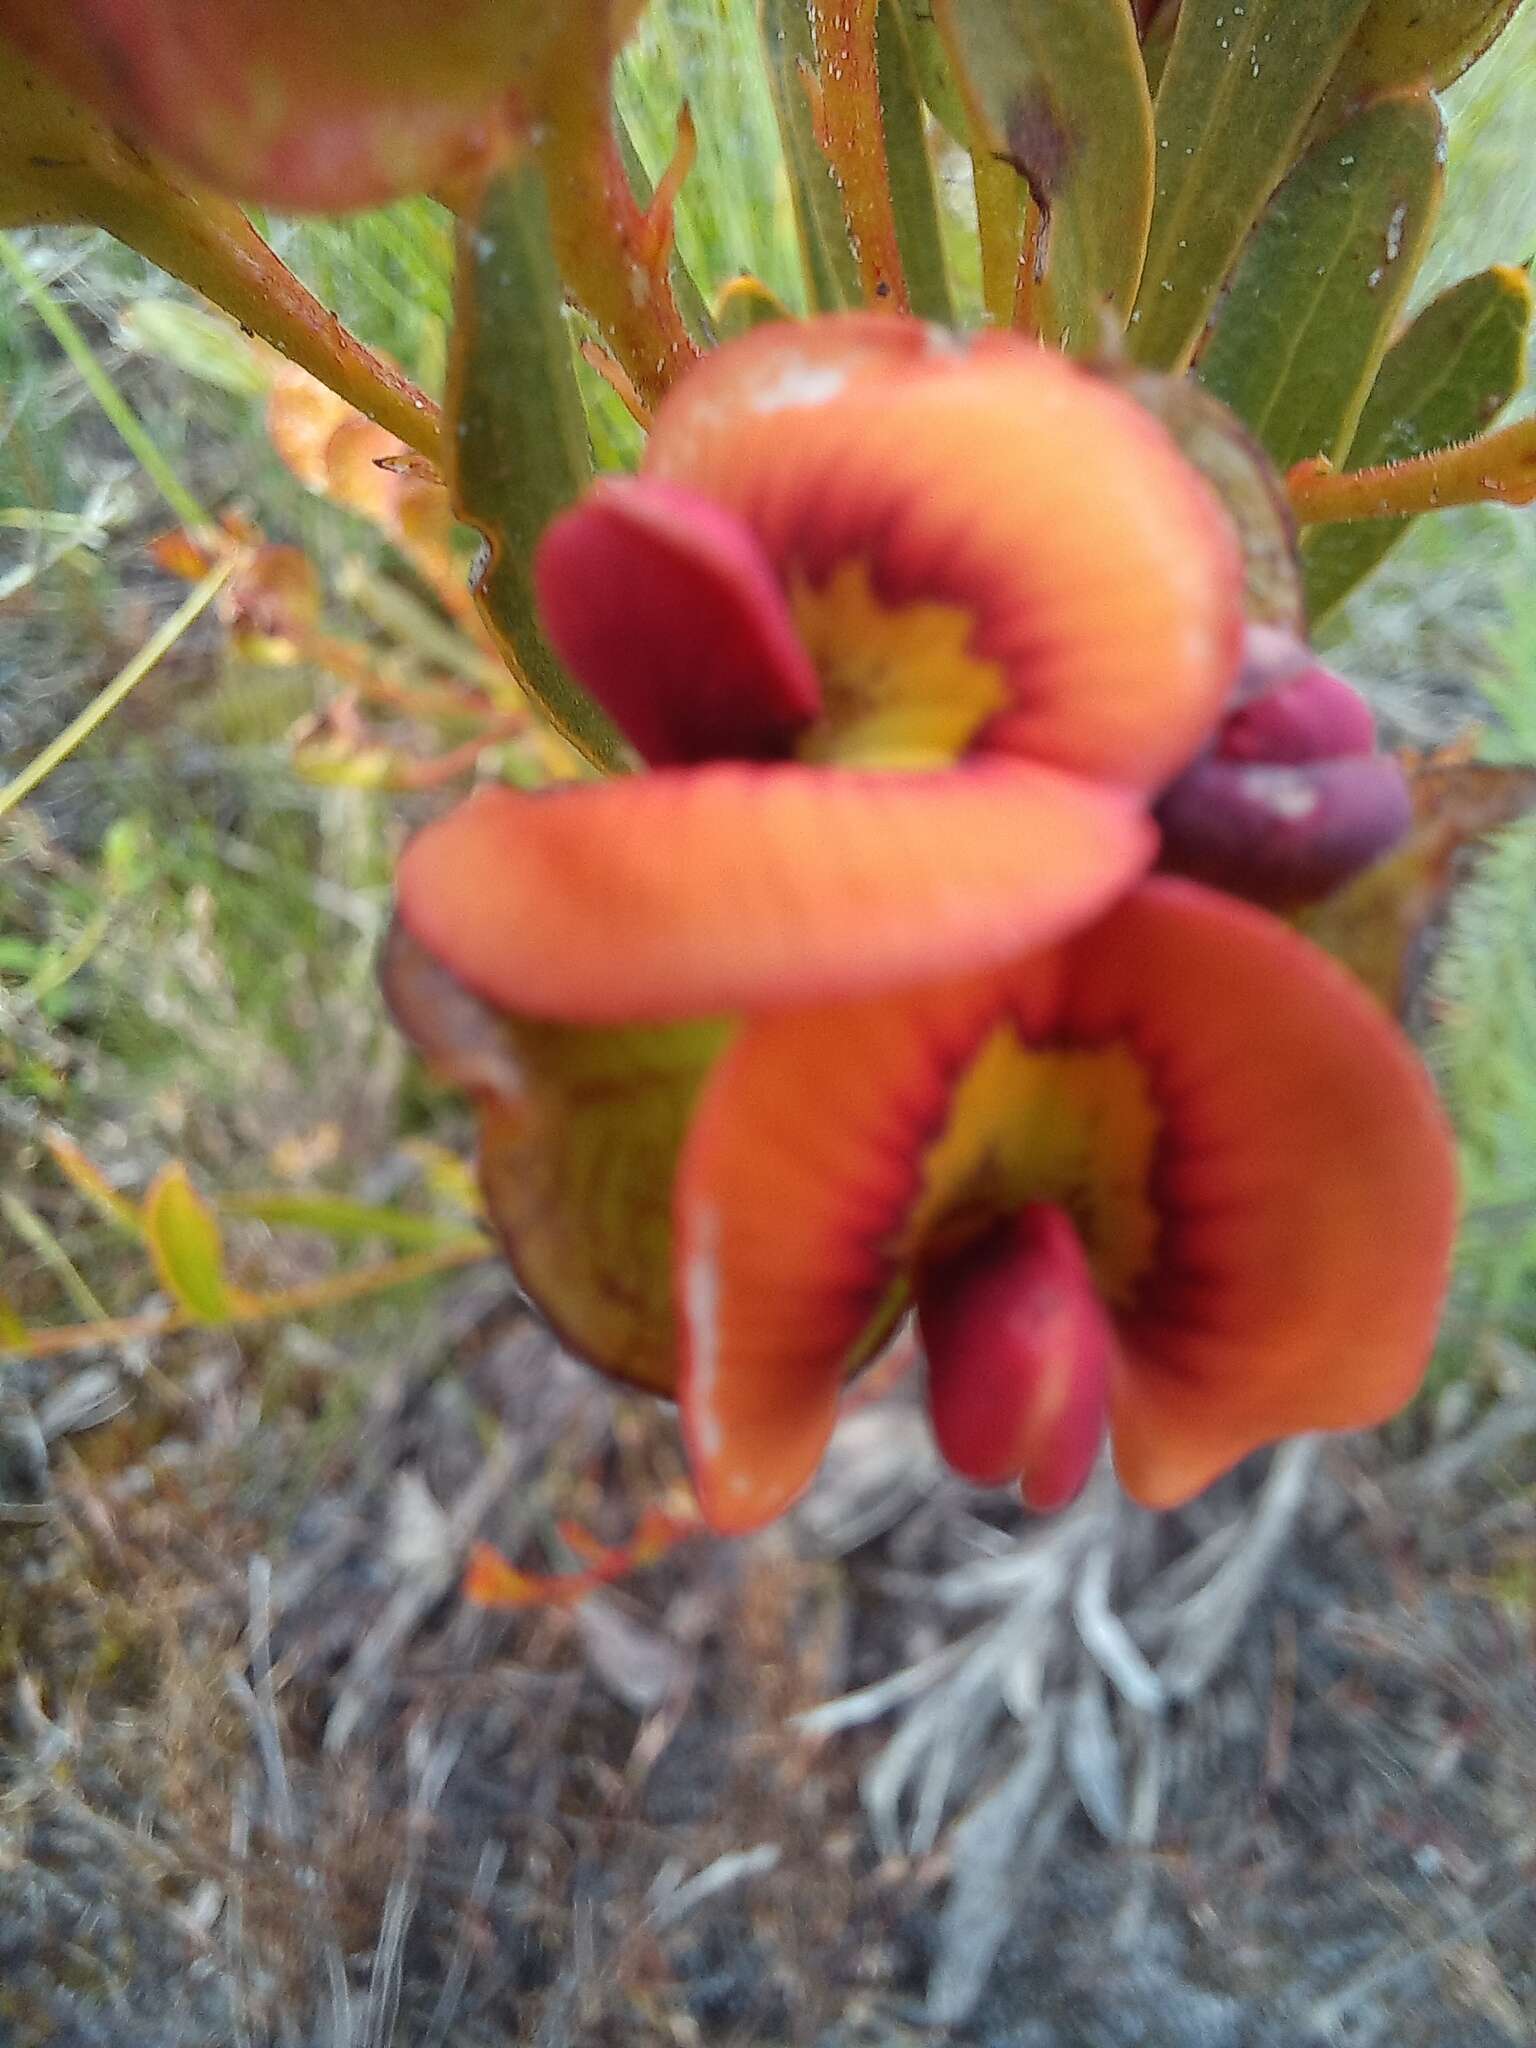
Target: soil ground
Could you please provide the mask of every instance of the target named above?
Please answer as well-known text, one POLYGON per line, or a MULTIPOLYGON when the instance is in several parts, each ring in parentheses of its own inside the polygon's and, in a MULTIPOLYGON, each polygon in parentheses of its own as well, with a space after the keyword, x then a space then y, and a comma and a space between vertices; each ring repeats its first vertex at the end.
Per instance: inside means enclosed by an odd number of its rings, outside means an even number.
MULTIPOLYGON (((859 1776, 889 1734, 880 1725, 814 1744, 792 1726, 795 1712, 930 1652, 954 1627, 924 1591, 978 1527, 1008 1529, 1011 1511, 904 1484, 905 1513, 840 1555, 825 1540, 902 1465, 911 1417, 901 1397, 860 1417, 861 1437, 794 1527, 742 1545, 699 1542, 585 1606, 489 1617, 462 1605, 455 1584, 465 1542, 480 1534, 526 1558, 556 1483, 602 1529, 629 1488, 657 1484, 674 1453, 664 1417, 608 1394, 556 1356, 497 1275, 482 1274, 439 1303, 431 1341, 374 1387, 363 1414, 316 1468, 299 1420, 241 1409, 244 1364, 227 1339, 189 1339, 174 1378, 197 1393, 170 1418, 147 1383, 113 1421, 56 1434, 45 1466, 12 1400, 8 1497, 29 1483, 36 1505, 0 1531, 0 1645, 17 1673, 0 1773, 0 2042, 7 2048, 274 2048, 745 2043, 871 2048, 944 2040, 987 2048, 1285 2048, 1303 2042, 1478 2048, 1536 2040, 1536 1511, 1529 1443, 1447 1475, 1430 1512, 1402 1506, 1401 1463, 1367 1441, 1331 1446, 1304 1526, 1219 1681, 1170 1728, 1162 1819, 1150 1852, 1107 1846, 1077 1815, 1034 1870, 1004 1868, 1011 1927, 979 2005, 961 2025, 926 2027, 924 1991, 942 1945, 949 1856, 879 1857, 859 1803, 859 1776)), ((1020 1738, 1009 1725, 967 1764, 971 1797, 1005 1772, 1020 1738)))

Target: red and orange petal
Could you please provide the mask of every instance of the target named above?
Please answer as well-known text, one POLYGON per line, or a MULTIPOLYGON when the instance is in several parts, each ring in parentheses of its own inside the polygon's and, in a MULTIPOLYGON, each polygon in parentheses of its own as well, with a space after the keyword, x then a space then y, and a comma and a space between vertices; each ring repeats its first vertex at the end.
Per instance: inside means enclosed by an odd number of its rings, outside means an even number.
MULTIPOLYGON (((996 703, 981 705, 966 749, 1004 751, 1144 789, 1160 786, 1191 758, 1215 724, 1237 670, 1241 644, 1241 572, 1236 537, 1212 493, 1149 414, 1116 388, 1063 358, 1011 335, 963 339, 911 320, 855 315, 761 328, 706 358, 660 408, 645 459, 646 475, 693 488, 741 517, 755 532, 790 599, 842 587, 853 568, 884 613, 951 611, 961 623, 967 656, 1000 679, 996 703)), ((820 616, 822 682, 830 702, 867 686, 869 620, 860 612, 839 643, 836 620, 820 616)))
POLYGON ((649 763, 662 766, 716 759, 781 757, 822 706, 821 685, 784 596, 754 538, 742 522, 694 491, 641 478, 603 481, 547 529, 535 563, 542 619, 557 651, 649 763))
POLYGON ((751 1021, 706 1082, 682 1157, 677 1190, 677 1290, 684 1325, 680 1396, 701 1501, 717 1527, 750 1529, 783 1510, 812 1476, 832 1425, 840 1376, 863 1331, 901 1302, 910 1271, 1037 1201, 1071 1215, 1115 1320, 1119 1351, 1110 1379, 1111 1428, 1121 1480, 1140 1502, 1162 1508, 1187 1499, 1255 1448, 1294 1432, 1372 1424, 1400 1407, 1421 1379, 1443 1297, 1454 1222, 1454 1164, 1442 1115, 1414 1051, 1349 978, 1275 919, 1187 883, 1160 879, 1140 887, 1096 927, 1056 951, 884 1002, 842 1003, 751 1021))
POLYGON ((1146 868, 1156 835, 1130 795, 1024 762, 980 762, 934 775, 859 774, 794 766, 717 765, 652 773, 529 795, 502 788, 482 790, 408 844, 396 875, 400 919, 413 938, 462 984, 497 1010, 584 1024, 638 1023, 787 1005, 898 987, 1050 943, 1095 916, 1146 868))

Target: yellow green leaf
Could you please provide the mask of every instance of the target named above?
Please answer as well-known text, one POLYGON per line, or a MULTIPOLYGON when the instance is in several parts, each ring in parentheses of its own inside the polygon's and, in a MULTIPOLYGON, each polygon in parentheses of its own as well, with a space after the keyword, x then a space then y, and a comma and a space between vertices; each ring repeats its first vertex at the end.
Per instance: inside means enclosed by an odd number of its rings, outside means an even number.
POLYGON ((1087 353, 1099 348, 1105 316, 1124 327, 1142 273, 1154 192, 1152 108, 1133 17, 1125 0, 932 0, 976 141, 1013 165, 1028 187, 1038 218, 1034 323, 1047 341, 1087 353))
POLYGON ((718 293, 713 310, 713 321, 721 341, 734 338, 759 326, 788 320, 794 317, 768 286, 755 276, 743 275, 729 281, 718 293))
POLYGON ((161 1284, 181 1308, 201 1322, 220 1323, 238 1311, 241 1297, 225 1280, 222 1238, 215 1216, 193 1185, 183 1163, 171 1162, 159 1172, 146 1194, 142 1212, 143 1231, 161 1284))
MULTIPOLYGON (((1532 287, 1528 273, 1512 266, 1498 266, 1455 284, 1429 304, 1385 356, 1351 446, 1348 463, 1355 469, 1399 462, 1464 442, 1491 425, 1522 385, 1532 312, 1532 287)), ((1326 616, 1388 553, 1412 523, 1407 518, 1375 520, 1314 530, 1302 545, 1308 605, 1313 623, 1326 616)))
POLYGON ((1278 189, 1243 254, 1198 363, 1199 381, 1246 421, 1281 470, 1321 453, 1337 464, 1346 454, 1437 214, 1444 184, 1444 124, 1432 96, 1423 94, 1377 102, 1310 149, 1278 189))
POLYGON ((242 1216, 276 1227, 312 1231, 342 1243, 377 1240, 403 1250, 427 1249, 464 1238, 463 1222, 450 1221, 328 1195, 315 1195, 278 1190, 254 1192, 223 1197, 220 1205, 226 1214, 242 1216))
POLYGON ((969 134, 964 101, 959 90, 944 42, 935 24, 929 0, 895 0, 906 32, 919 85, 928 107, 952 140, 963 147, 968 146, 969 134))
POLYGON ((1351 107, 1397 90, 1421 88, 1441 90, 1450 85, 1497 40, 1518 12, 1521 0, 1418 0, 1372 0, 1341 62, 1319 120, 1325 125, 1351 107))
POLYGON ((1245 0, 1182 0, 1156 101, 1156 197, 1146 263, 1132 326, 1132 353, 1151 368, 1180 369, 1187 365, 1249 232, 1294 160, 1305 132, 1370 0, 1245 0))
POLYGON ((26 1341, 29 1335, 27 1326, 6 1297, 0 1294, 0 1349, 12 1346, 22 1346, 26 1341))

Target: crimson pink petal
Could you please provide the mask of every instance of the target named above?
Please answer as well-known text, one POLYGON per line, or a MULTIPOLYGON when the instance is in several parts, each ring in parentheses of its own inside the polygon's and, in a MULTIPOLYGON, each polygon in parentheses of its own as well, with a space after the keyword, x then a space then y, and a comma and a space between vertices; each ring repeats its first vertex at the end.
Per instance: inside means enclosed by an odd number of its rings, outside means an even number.
POLYGON ((628 479, 603 482, 552 524, 540 544, 535 567, 542 617, 555 646, 580 681, 603 705, 647 761, 660 766, 716 758, 767 758, 786 753, 797 731, 816 716, 821 704, 821 685, 767 558, 745 522, 694 490, 662 482, 628 479))
POLYGON ((978 1485, 996 1485, 1020 1478, 1026 1503, 1040 1511, 1055 1510, 1074 1499, 1086 1481, 1106 1433, 1111 1369, 1116 1353, 1114 1332, 1075 1230, 1063 1210, 1033 1203, 995 1231, 923 1269, 917 1284, 918 1313, 928 1367, 928 1397, 936 1440, 949 1466, 978 1485))

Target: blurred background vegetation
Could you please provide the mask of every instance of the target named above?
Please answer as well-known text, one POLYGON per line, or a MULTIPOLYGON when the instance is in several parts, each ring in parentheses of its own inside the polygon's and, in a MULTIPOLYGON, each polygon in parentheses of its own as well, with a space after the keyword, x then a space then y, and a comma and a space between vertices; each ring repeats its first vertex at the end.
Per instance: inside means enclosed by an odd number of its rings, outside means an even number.
MULTIPOLYGON (((277 1182, 410 1201, 421 1157, 400 1151, 401 1131, 460 1137, 449 1108, 409 1078, 372 984, 393 849, 413 806, 394 796, 309 784, 292 774, 284 735, 318 700, 314 674, 237 657, 205 619, 97 736, 0 830, 0 1290, 30 1322, 136 1306, 145 1276, 101 1214, 60 1179, 40 1139, 45 1124, 63 1125, 118 1183, 140 1189, 166 1157, 182 1156, 221 1191, 277 1182)), ((334 618, 376 644, 388 644, 402 572, 369 527, 299 487, 263 434, 260 372, 242 339, 105 237, 42 231, 10 239, 0 277, 0 756, 11 773, 120 667, 183 594, 149 562, 144 543, 198 505, 238 508, 274 538, 300 542, 324 568, 334 618), (147 465, 122 438, 127 411, 142 422, 152 455, 147 465), (65 327, 86 345, 96 384, 60 340, 65 327)), ((1431 1046, 1464 1137, 1469 1214, 1447 1368, 1476 1370, 1482 1331, 1536 1340, 1536 959, 1530 936, 1536 828, 1509 832, 1463 897, 1435 973, 1431 1046)), ((1478 747, 1499 760, 1536 760, 1536 515, 1491 508, 1426 519, 1329 631, 1333 657, 1372 692, 1397 737, 1424 746, 1479 729, 1478 747)), ((700 161, 679 205, 679 250, 706 293, 750 269, 792 305, 800 296, 792 221, 748 0, 668 0, 652 8, 622 70, 621 103, 636 153, 653 176, 667 160, 683 99, 697 119, 700 161)), ((438 208, 419 200, 344 223, 269 224, 282 253, 364 338, 440 389, 450 308, 451 230, 438 208)), ((1536 11, 1455 92, 1448 205, 1423 294, 1493 260, 1525 261, 1536 247, 1536 11)), ((627 460, 635 432, 594 378, 587 387, 601 459, 627 460)), ((944 181, 958 230, 970 199, 959 160, 944 181)), ((974 312, 976 295, 956 233, 957 287, 974 312)))

